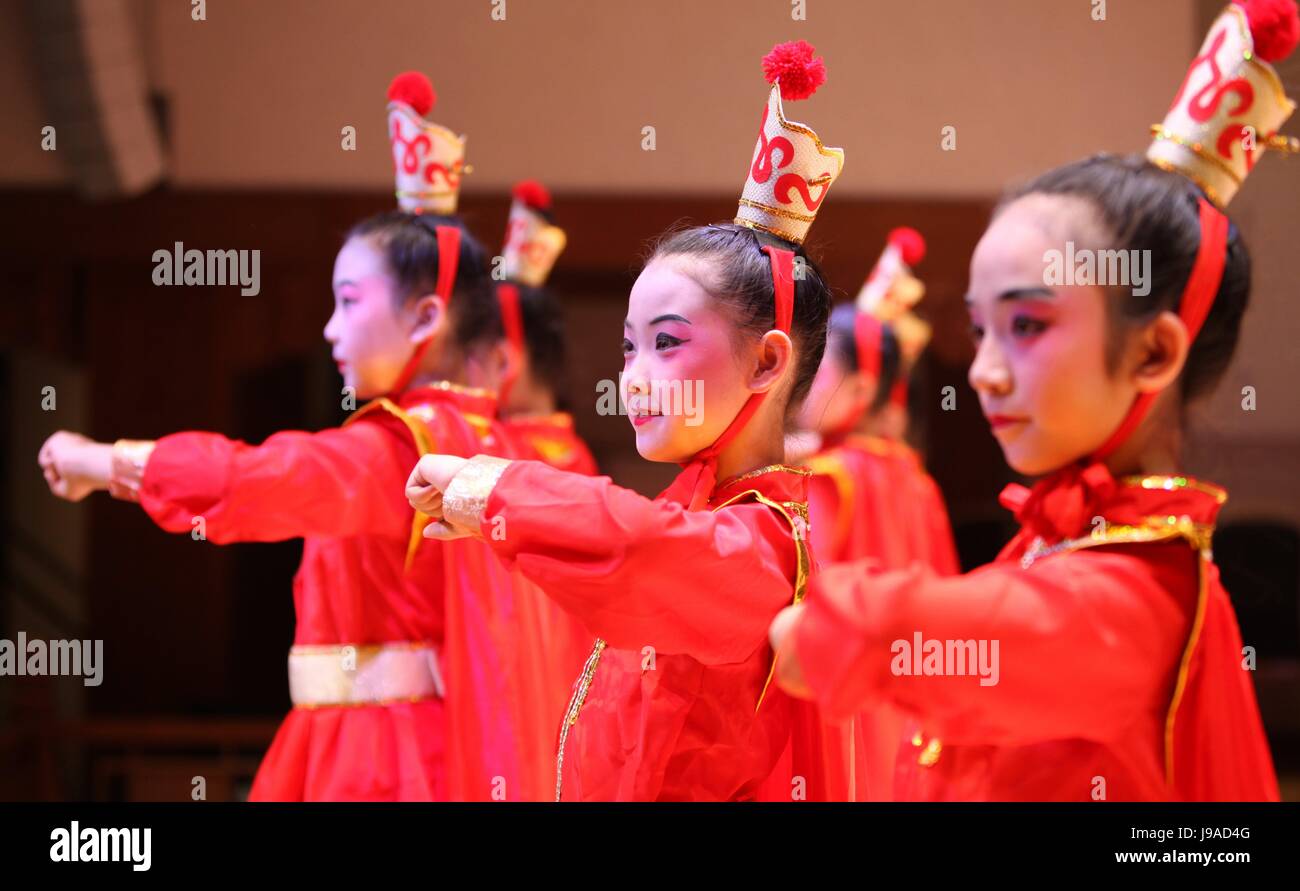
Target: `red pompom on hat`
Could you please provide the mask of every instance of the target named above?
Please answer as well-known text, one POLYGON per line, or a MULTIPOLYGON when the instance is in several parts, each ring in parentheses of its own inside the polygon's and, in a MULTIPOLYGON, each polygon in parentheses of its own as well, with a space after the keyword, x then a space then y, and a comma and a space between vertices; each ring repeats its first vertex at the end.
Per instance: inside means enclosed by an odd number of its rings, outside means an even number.
POLYGON ((1295 0, 1245 0, 1238 3, 1243 9, 1250 27, 1255 54, 1267 62, 1275 62, 1283 60, 1293 52, 1300 41, 1300 17, 1295 0))
POLYGON ((436 96, 433 86, 427 76, 417 71, 407 71, 396 76, 389 85, 387 96, 389 101, 404 102, 422 117, 427 117, 434 107, 436 96))
POLYGON ((548 190, 539 182, 534 180, 524 180, 515 185, 512 192, 513 198, 523 203, 532 209, 545 212, 551 209, 551 197, 548 190))
POLYGON ((386 117, 395 175, 395 192, 400 210, 410 213, 454 214, 456 210, 462 177, 471 171, 465 163, 465 137, 429 119, 436 97, 433 87, 425 75, 417 71, 406 71, 393 78, 387 92, 386 117))
POLYGON ((802 244, 827 192, 842 170, 845 155, 842 149, 825 146, 810 126, 788 120, 783 109, 784 100, 810 97, 826 78, 826 65, 820 57, 814 57, 814 48, 803 40, 776 44, 762 59, 762 67, 768 84, 767 99, 734 222, 795 244, 802 244))
POLYGON ((826 81, 826 68, 822 57, 814 57, 814 48, 805 41, 800 40, 778 44, 763 58, 762 65, 767 82, 773 84, 779 81, 782 100, 798 100, 810 97, 826 81))
POLYGON ((889 234, 887 242, 898 250, 904 262, 909 266, 915 266, 923 260, 926 252, 926 243, 921 233, 910 227, 901 227, 893 229, 889 234))

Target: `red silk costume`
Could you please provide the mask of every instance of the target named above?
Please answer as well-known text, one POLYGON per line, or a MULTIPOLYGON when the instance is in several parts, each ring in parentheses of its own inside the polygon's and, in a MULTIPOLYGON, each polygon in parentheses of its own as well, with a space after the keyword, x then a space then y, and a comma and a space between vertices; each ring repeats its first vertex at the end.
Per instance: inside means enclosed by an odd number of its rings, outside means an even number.
MULTIPOLYGON (((609 479, 566 475, 537 462, 512 462, 471 485, 470 508, 462 524, 480 531, 496 553, 582 621, 599 638, 576 684, 561 728, 555 793, 565 800, 783 800, 830 797, 822 770, 817 710, 769 684, 773 661, 766 630, 777 611, 800 598, 810 565, 806 543, 795 533, 805 525, 806 472, 778 465, 740 475, 715 487, 706 510, 690 511, 666 499, 652 500, 613 485, 609 479), (490 530, 498 524, 505 534, 493 540, 490 530)), ((451 503, 459 483, 454 479, 443 506, 451 503)))
POLYGON ((550 791, 549 757, 539 766, 537 750, 548 750, 565 689, 549 694, 532 686, 545 673, 531 668, 543 659, 523 605, 514 604, 508 574, 479 542, 427 543, 402 490, 411 466, 428 450, 465 455, 502 448, 502 431, 492 420, 496 402, 488 393, 442 384, 407 391, 396 404, 384 398, 366 405, 342 427, 314 433, 282 431, 255 447, 211 433, 185 432, 160 439, 144 465, 138 498, 152 519, 169 532, 190 532, 194 518, 203 517, 207 538, 216 543, 304 538, 303 560, 293 584, 296 614, 295 654, 350 645, 363 654, 382 645, 431 645, 437 649, 436 668, 446 680, 444 697, 295 707, 285 719, 259 769, 250 797, 255 800, 394 800, 536 798, 550 791))
MULTIPOLYGON (((569 689, 581 669, 590 647, 590 636, 575 617, 563 609, 520 572, 515 570, 510 573, 518 607, 530 610, 526 626, 535 629, 538 645, 532 650, 545 657, 534 659, 532 670, 537 676, 536 687, 548 694, 531 716, 535 725, 547 732, 532 736, 540 744, 528 750, 539 777, 545 777, 545 788, 539 787, 538 800, 553 798, 555 759, 556 721, 563 712, 569 689)), ((598 466, 584 441, 575 432, 572 415, 556 412, 542 415, 517 415, 501 421, 511 439, 511 453, 516 457, 541 461, 560 470, 591 476, 598 474, 598 466)))
POLYGON ((1224 491, 1184 477, 1111 478, 1099 464, 1084 474, 1072 467, 1040 482, 1016 507, 1022 529, 994 563, 962 576, 944 579, 925 567, 873 575, 858 564, 830 568, 812 585, 805 618, 791 638, 806 681, 830 716, 847 715, 878 702, 891 702, 920 716, 923 732, 913 740, 913 756, 899 759, 895 789, 898 798, 932 800, 1278 800, 1278 789, 1232 607, 1209 554, 1209 540, 1224 491), (918 632, 928 641, 999 641, 998 683, 984 686, 971 674, 906 674, 898 642, 912 642, 918 632))
POLYGON ((874 557, 882 568, 901 568, 918 559, 942 575, 953 575, 960 570, 943 499, 933 479, 926 472, 918 456, 908 445, 879 437, 852 434, 829 443, 807 462, 814 474, 809 488, 810 536, 814 549, 823 565, 874 557))
MULTIPOLYGON (((879 569, 901 569, 920 561, 942 576, 957 574, 959 567, 945 506, 936 483, 926 472, 918 456, 908 445, 880 437, 851 434, 831 440, 807 464, 814 474, 809 487, 810 539, 821 566, 864 559, 879 569)), ((901 740, 916 733, 916 723, 891 706, 880 703, 828 734, 837 747, 827 755, 827 763, 853 762, 849 797, 855 800, 892 800, 894 770, 901 740)))
POLYGON ((585 443, 576 433, 572 416, 564 411, 540 415, 520 415, 503 419, 502 422, 514 442, 518 456, 540 460, 558 469, 586 475, 594 475, 598 473, 596 461, 585 443))

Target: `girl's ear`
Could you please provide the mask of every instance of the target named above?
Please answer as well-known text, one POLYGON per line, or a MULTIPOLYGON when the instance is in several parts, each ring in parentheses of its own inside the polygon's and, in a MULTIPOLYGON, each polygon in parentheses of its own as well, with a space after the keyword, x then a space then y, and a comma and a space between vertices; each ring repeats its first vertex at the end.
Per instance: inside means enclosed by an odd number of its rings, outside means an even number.
POLYGON ((518 374, 522 366, 522 361, 515 347, 508 339, 503 338, 494 342, 487 352, 486 361, 490 369, 490 373, 495 381, 494 388, 498 388, 509 372, 513 369, 518 374))
POLYGON ((783 376, 793 361, 793 344, 788 334, 778 330, 769 330, 761 338, 756 362, 748 383, 748 388, 755 392, 765 392, 771 389, 783 376))
POLYGON ((1136 359, 1131 375, 1133 383, 1140 393, 1158 392, 1172 385, 1184 367, 1191 346, 1186 325, 1175 313, 1167 310, 1162 312, 1142 329, 1136 340, 1136 359))
POLYGON ((489 344, 482 345, 469 350, 465 357, 465 372, 468 378, 466 382, 472 386, 495 390, 499 389, 508 369, 514 353, 513 346, 503 339, 489 344))
POLYGON ((413 343, 420 343, 428 339, 445 327, 447 316, 446 302, 438 295, 429 293, 415 299, 409 310, 414 320, 414 324, 409 334, 409 340, 413 343))
POLYGON ((855 371, 850 375, 849 382, 854 408, 862 411, 873 403, 878 392, 879 378, 861 371, 855 371))

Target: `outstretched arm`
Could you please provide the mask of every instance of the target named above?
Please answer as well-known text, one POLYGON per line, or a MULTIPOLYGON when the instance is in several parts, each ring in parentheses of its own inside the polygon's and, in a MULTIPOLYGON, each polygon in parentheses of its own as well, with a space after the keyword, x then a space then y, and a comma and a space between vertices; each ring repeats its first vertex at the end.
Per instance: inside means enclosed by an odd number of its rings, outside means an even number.
POLYGON ((771 507, 746 502, 715 512, 687 511, 679 505, 650 499, 615 485, 610 479, 563 472, 534 461, 505 461, 481 455, 469 462, 447 456, 426 456, 413 473, 407 489, 413 505, 442 521, 429 527, 433 536, 473 534, 483 538, 508 566, 515 567, 613 647, 638 650, 651 645, 660 653, 684 653, 709 663, 740 662, 765 645, 767 626, 781 607, 791 602, 798 560, 789 523, 771 507))
POLYGON ((76 500, 95 490, 111 489, 117 497, 138 501, 159 526, 171 532, 190 531, 201 516, 208 539, 215 542, 270 541, 307 536, 347 536, 363 533, 409 535, 411 513, 397 486, 418 452, 407 434, 383 422, 368 420, 316 433, 292 431, 275 434, 257 447, 213 433, 188 432, 167 436, 155 442, 121 441, 115 445, 96 443, 76 434, 56 433, 41 450, 41 465, 55 494, 76 500))
POLYGON ((964 576, 940 577, 920 564, 904 571, 870 574, 856 563, 831 567, 815 580, 806 602, 780 616, 773 627, 774 645, 781 647, 777 679, 792 693, 816 699, 831 717, 845 717, 884 698, 924 716, 940 735, 959 743, 1013 745, 1058 738, 1112 739, 1143 712, 1167 701, 1189 627, 1192 606, 1172 593, 1188 586, 1177 565, 1194 557, 1183 544, 1171 543, 1145 546, 1165 549, 1162 561, 1146 561, 1122 550, 1096 550, 1060 556, 1028 572, 1012 564, 997 564, 964 576), (929 674, 924 667, 930 640, 943 647, 936 664, 947 674, 929 674), (956 673, 958 652, 964 660, 963 673, 956 673))

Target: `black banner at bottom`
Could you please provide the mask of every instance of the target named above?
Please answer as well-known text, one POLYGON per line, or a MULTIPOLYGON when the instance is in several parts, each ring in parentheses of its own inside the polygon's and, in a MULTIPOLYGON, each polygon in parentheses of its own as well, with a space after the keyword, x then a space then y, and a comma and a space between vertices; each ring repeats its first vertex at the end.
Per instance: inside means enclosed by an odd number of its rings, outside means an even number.
POLYGON ((603 859, 621 865, 622 876, 643 885, 657 873, 684 881, 720 870, 729 879, 754 870, 769 878, 782 869, 812 881, 849 873, 863 878, 902 871, 926 878, 937 872, 1037 876, 1141 869, 1178 877, 1196 869, 1227 877, 1242 869, 1296 870, 1300 804, 962 804, 940 805, 898 804, 628 804, 624 805, 484 804, 195 804, 0 804, 0 868, 7 877, 37 871, 55 877, 131 880, 146 877, 222 879, 261 877, 334 880, 395 872, 434 880, 464 870, 466 881, 498 879, 513 872, 578 878, 603 859))

